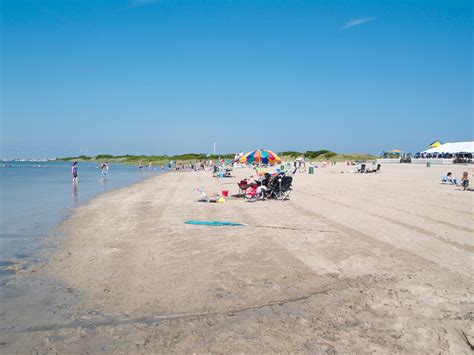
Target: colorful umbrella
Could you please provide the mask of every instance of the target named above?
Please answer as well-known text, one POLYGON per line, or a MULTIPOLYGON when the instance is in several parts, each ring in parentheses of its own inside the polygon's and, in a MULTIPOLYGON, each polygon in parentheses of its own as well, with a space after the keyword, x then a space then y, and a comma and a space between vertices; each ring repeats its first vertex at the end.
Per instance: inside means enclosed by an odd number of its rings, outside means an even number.
POLYGON ((251 151, 243 155, 239 160, 243 163, 252 163, 254 162, 266 164, 271 164, 280 163, 281 161, 277 154, 269 150, 263 149, 259 149, 257 150, 251 151))

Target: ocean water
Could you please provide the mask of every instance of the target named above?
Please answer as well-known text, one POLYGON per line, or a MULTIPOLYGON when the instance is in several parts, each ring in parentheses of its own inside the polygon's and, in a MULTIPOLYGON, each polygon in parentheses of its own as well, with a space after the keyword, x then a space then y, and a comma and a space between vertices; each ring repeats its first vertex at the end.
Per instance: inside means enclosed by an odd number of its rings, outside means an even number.
POLYGON ((109 173, 107 179, 103 181, 100 169, 97 163, 79 163, 79 180, 77 184, 72 184, 71 163, 59 162, 7 162, 0 167, 0 285, 5 283, 14 276, 16 270, 27 268, 33 264, 43 260, 55 245, 58 237, 54 229, 61 221, 69 216, 74 208, 87 201, 98 194, 129 185, 161 172, 160 168, 156 169, 138 169, 138 167, 120 164, 110 164, 109 173))

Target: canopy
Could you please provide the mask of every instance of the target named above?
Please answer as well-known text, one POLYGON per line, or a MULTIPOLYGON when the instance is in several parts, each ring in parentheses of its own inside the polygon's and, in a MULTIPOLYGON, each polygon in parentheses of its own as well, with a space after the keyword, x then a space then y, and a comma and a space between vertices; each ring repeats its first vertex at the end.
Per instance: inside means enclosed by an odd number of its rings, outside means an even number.
POLYGON ((397 149, 394 149, 389 151, 386 153, 398 154, 402 153, 402 151, 397 149))
POLYGON ((441 145, 424 151, 422 153, 430 154, 439 153, 448 153, 452 154, 457 153, 474 153, 474 141, 466 141, 468 142, 464 142, 446 143, 441 145))
POLYGON ((251 151, 243 155, 239 160, 243 163, 252 163, 254 162, 266 164, 273 164, 281 162, 281 160, 278 156, 278 155, 273 152, 269 150, 263 149, 259 149, 257 150, 251 151))
POLYGON ((441 141, 437 140, 435 141, 430 144, 429 145, 430 148, 435 148, 441 146, 443 143, 441 141))

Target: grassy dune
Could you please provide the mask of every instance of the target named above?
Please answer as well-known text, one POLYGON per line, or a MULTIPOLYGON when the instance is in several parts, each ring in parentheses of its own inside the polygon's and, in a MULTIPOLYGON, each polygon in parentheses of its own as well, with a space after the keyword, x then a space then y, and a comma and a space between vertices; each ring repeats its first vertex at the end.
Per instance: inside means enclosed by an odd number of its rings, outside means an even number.
MULTIPOLYGON (((92 157, 88 156, 66 157, 56 159, 62 161, 97 162, 105 162, 105 161, 118 163, 131 164, 135 165, 152 163, 154 165, 166 164, 170 161, 177 161, 181 163, 188 163, 211 159, 215 161, 218 159, 234 159, 234 154, 213 155, 191 153, 171 156, 161 155, 125 155, 117 156, 106 154, 100 154, 92 157)), ((326 150, 320 151, 313 151, 301 152, 293 151, 281 152, 280 156, 283 161, 292 161, 298 157, 305 156, 307 160, 320 162, 325 161, 331 161, 340 162, 348 160, 372 160, 377 158, 372 155, 362 153, 340 154, 326 150)))

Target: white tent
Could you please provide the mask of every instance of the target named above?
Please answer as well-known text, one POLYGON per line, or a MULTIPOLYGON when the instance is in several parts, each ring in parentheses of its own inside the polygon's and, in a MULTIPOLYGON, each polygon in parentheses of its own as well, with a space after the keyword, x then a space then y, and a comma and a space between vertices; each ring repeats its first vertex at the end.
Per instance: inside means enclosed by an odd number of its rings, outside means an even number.
POLYGON ((446 143, 437 147, 431 148, 422 152, 423 153, 429 154, 440 153, 448 153, 452 154, 459 153, 474 153, 474 141, 468 141, 466 142, 465 142, 446 143))

